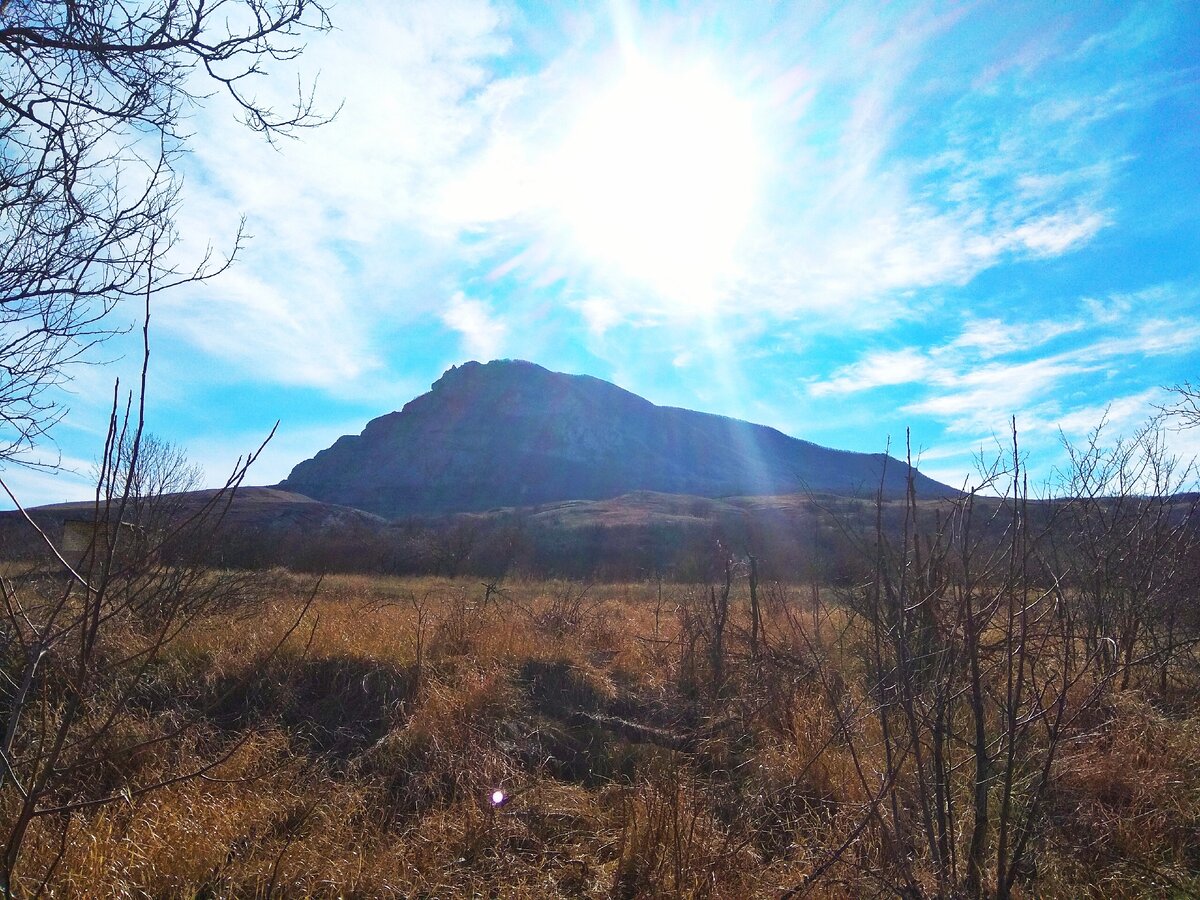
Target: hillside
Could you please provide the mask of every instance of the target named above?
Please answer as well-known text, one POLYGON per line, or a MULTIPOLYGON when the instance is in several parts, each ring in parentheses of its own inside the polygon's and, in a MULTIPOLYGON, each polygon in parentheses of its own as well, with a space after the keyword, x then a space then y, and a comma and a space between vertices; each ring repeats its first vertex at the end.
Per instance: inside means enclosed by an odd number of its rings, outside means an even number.
MULTIPOLYGON (((377 517, 360 510, 316 501, 309 497, 269 487, 241 487, 226 501, 213 502, 218 490, 210 489, 163 495, 148 504, 133 502, 125 513, 124 520, 144 524, 149 521, 165 527, 177 527, 212 504, 207 519, 213 521, 219 517, 225 532, 239 540, 258 535, 273 541, 292 534, 331 534, 380 529, 385 523, 377 517)), ((39 558, 45 556, 44 543, 19 511, 2 511, 0 515, 0 541, 4 559, 39 558)), ((90 521, 98 514, 93 500, 46 505, 28 510, 28 514, 47 536, 57 543, 61 541, 65 522, 72 520, 90 521)))
MULTIPOLYGON (((554 373, 529 362, 506 360, 452 367, 424 394, 397 411, 372 420, 360 435, 342 437, 331 447, 296 466, 280 488, 392 518, 535 505, 571 500, 601 500, 641 491, 712 498, 818 492, 851 495, 874 494, 886 467, 885 494, 902 495, 906 476, 904 464, 884 456, 834 450, 788 436, 772 428, 705 413, 657 405, 598 378, 554 373)), ((916 490, 925 497, 954 494, 952 489, 918 473, 916 490)))

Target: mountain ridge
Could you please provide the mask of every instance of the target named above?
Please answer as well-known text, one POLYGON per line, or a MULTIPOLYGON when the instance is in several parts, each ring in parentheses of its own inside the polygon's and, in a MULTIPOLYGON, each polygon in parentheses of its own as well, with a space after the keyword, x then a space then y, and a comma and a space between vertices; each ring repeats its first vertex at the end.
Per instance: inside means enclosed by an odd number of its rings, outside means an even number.
MULTIPOLYGON (((867 496, 882 488, 891 497, 904 492, 906 465, 890 457, 832 449, 787 435, 777 429, 719 415, 657 404, 594 376, 561 374, 524 360, 494 360, 485 364, 474 361, 450 368, 424 393, 397 410, 369 421, 359 435, 344 435, 329 447, 297 465, 279 487, 321 500, 357 508, 390 518, 487 510, 568 500, 602 500, 641 490, 710 497, 771 495, 815 491, 867 496)), ((959 493, 917 472, 917 491, 927 497, 959 493)))

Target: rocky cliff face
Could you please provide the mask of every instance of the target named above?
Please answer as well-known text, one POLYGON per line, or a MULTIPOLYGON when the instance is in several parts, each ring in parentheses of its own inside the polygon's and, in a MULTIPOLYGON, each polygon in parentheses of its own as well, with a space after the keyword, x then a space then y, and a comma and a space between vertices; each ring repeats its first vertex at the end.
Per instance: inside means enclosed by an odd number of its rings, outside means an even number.
MULTIPOLYGON (((641 490, 711 497, 792 493, 804 491, 871 494, 878 488, 885 456, 836 451, 787 436, 771 428, 698 412, 660 406, 594 377, 558 374, 524 361, 494 361, 484 365, 474 361, 448 370, 430 389, 397 411, 370 421, 360 436, 343 436, 331 447, 297 466, 280 486, 320 500, 351 506, 389 517, 533 505, 571 499, 601 499, 641 490)), ((904 465, 888 460, 886 490, 892 495, 904 491, 904 465)), ((918 474, 917 490, 926 497, 955 493, 949 488, 918 474)))

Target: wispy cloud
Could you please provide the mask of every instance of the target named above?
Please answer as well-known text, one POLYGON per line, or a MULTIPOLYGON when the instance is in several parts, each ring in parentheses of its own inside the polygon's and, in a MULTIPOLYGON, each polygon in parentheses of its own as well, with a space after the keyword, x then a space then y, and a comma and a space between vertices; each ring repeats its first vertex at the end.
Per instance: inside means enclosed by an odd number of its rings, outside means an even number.
MULTIPOLYGON (((68 502, 92 500, 95 495, 95 484, 93 479, 72 471, 53 471, 8 467, 0 475, 9 489, 23 506, 30 506, 48 502, 68 502)), ((10 509, 14 508, 6 493, 0 492, 0 508, 10 509)))
POLYGON ((1067 378, 1099 370, 1103 363, 1086 352, 1069 352, 1041 359, 1008 363, 994 362, 974 368, 967 368, 965 359, 956 365, 943 365, 932 380, 932 389, 926 399, 903 405, 900 411, 914 415, 927 415, 942 420, 950 432, 971 433, 997 427, 1018 411, 1041 417, 1053 417, 1056 404, 1053 399, 1054 390, 1067 378))
POLYGON ((1106 215, 1086 209, 1061 212, 1028 221, 1013 230, 1012 237, 1036 256, 1057 256, 1089 240, 1107 224, 1106 215))
POLYGON ((254 376, 287 385, 327 387, 354 381, 381 364, 368 341, 369 323, 359 317, 338 282, 318 280, 322 273, 295 273, 291 279, 276 279, 237 268, 206 288, 173 296, 161 306, 169 330, 186 338, 193 346, 254 376))
MULTIPOLYGON (((1080 376, 1098 374, 1103 378, 1162 356, 1192 352, 1200 348, 1200 319, 1193 315, 1147 318, 1119 296, 1110 304, 1084 299, 1080 315, 1062 319, 1007 323, 997 319, 967 319, 956 338, 930 346, 871 351, 808 387, 815 397, 861 393, 889 386, 910 385, 909 394, 917 397, 899 407, 906 414, 936 418, 952 433, 983 433, 1021 412, 1025 429, 1075 429, 1083 421, 1097 422, 1098 412, 1111 402, 1114 414, 1148 408, 1148 388, 1101 404, 1073 401, 1065 386, 1080 376)), ((1186 309, 1194 293, 1181 289, 1173 293, 1174 307, 1186 309)), ((1152 293, 1161 299, 1172 291, 1162 286, 1152 293)))
POLYGON ((1083 406, 1057 418, 1055 426, 1072 439, 1087 435, 1103 424, 1106 429, 1118 434, 1128 434, 1144 424, 1165 401, 1167 394, 1162 388, 1152 388, 1124 396, 1113 398, 1103 403, 1083 406))
POLYGON ((589 334, 597 338, 601 337, 610 329, 622 321, 622 316, 616 304, 604 297, 590 297, 579 302, 576 306, 586 322, 589 334))
MULTIPOLYGON (((582 104, 622 62, 606 15, 552 13, 541 22, 482 0, 420 1, 397 6, 373 2, 339 10, 337 40, 316 41, 304 58, 307 71, 322 70, 321 95, 347 102, 337 122, 275 152, 229 123, 222 109, 203 115, 207 135, 196 156, 199 198, 184 233, 221 239, 243 211, 256 238, 246 254, 246 282, 171 310, 167 325, 178 334, 263 377, 332 385, 388 364, 374 324, 442 317, 436 298, 467 288, 474 296, 562 284, 564 308, 576 309, 582 330, 595 339, 623 323, 656 318, 675 329, 696 318, 697 292, 666 296, 587 256, 570 239, 554 203, 561 186, 552 154, 582 104), (323 359, 320 348, 331 332, 344 336, 345 359, 323 359), (281 353, 278 365, 240 340, 248 331, 281 353), (555 35, 532 52, 513 43, 540 31, 555 35), (491 279, 482 285, 463 283, 464 267, 491 279), (214 319, 228 324, 225 340, 207 327, 214 319)), ((719 55, 733 91, 746 100, 769 151, 759 181, 768 186, 704 315, 712 318, 754 316, 763 329, 804 316, 809 327, 877 329, 920 312, 912 293, 968 283, 980 273, 1011 260, 1059 257, 1085 246, 1113 222, 1105 194, 1128 155, 1119 145, 1098 154, 1079 104, 1096 103, 1092 80, 1040 78, 1041 70, 1077 47, 1057 31, 1020 36, 981 58, 956 50, 952 36, 968 10, 937 14, 919 7, 881 13, 851 4, 823 17, 797 7, 766 18, 748 12, 741 31, 719 46, 695 38, 696 12, 623 20, 622 38, 670 60, 719 55)), ((1121 82, 1105 108, 1109 116, 1136 99, 1121 82)), ((1101 42, 1087 51, 1089 59, 1108 51, 1101 42)))
POLYGON ((442 315, 442 322, 460 334, 465 349, 474 358, 489 360, 499 356, 508 333, 508 325, 493 314, 485 302, 467 298, 461 292, 453 297, 442 315))
POLYGON ((906 384, 939 378, 939 368, 929 354, 912 347, 895 350, 872 351, 854 363, 843 367, 828 380, 813 382, 810 386, 810 392, 816 396, 854 393, 878 387, 906 384))
POLYGON ((1063 335, 1078 331, 1086 327, 1083 319, 1059 320, 1045 320, 1029 322, 1005 322, 997 318, 975 319, 968 316, 959 335, 947 345, 946 351, 967 350, 984 359, 1036 348, 1050 342, 1063 335))
MULTIPOLYGON (((319 98, 329 111, 345 102, 334 123, 272 148, 237 124, 220 102, 201 114, 204 136, 190 162, 189 185, 181 221, 182 255, 198 256, 205 243, 227 248, 242 214, 251 238, 235 270, 204 289, 178 295, 160 310, 163 327, 258 379, 339 389, 382 365, 385 351, 374 338, 383 323, 439 314, 435 296, 444 294, 445 260, 455 252, 433 209, 442 184, 452 179, 486 116, 489 61, 506 50, 501 14, 485 0, 418 0, 400 5, 364 1, 339 9, 336 34, 315 38, 302 59, 308 78, 319 72, 319 98)), ((287 77, 264 81, 264 100, 286 105, 287 77)))

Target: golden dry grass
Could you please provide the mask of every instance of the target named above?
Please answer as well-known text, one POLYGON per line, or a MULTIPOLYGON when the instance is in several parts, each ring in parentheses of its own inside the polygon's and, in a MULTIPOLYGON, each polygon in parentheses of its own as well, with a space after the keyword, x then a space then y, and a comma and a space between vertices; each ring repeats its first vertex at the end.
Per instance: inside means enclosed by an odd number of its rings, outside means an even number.
MULTIPOLYGON (((497 594, 475 580, 327 577, 275 658, 255 669, 260 653, 287 635, 307 601, 308 583, 279 572, 270 600, 250 613, 207 620, 172 644, 146 687, 159 704, 125 720, 125 742, 165 727, 162 696, 205 709, 205 723, 180 741, 111 761, 110 780, 137 784, 194 766, 235 744, 230 758, 203 777, 73 815, 49 887, 55 897, 772 897, 801 882, 861 822, 882 765, 878 728, 855 685, 862 641, 850 614, 836 605, 813 606, 810 588, 773 588, 766 604, 770 663, 751 661, 744 631, 747 598, 736 591, 728 644, 730 684, 719 693, 708 683, 703 642, 684 629, 700 588, 651 584, 585 586, 560 582, 506 583, 497 594), (808 644, 800 641, 787 615, 803 617, 808 644), (488 799, 497 788, 510 798, 497 808, 488 799)), ((1194 707, 1169 717, 1139 693, 1116 697, 1068 743, 1056 767, 1050 809, 1024 896, 1185 896, 1200 883, 1200 716, 1194 707)), ((880 834, 868 828, 808 897, 887 896, 888 889, 870 876, 880 834)), ((61 848, 62 820, 39 821, 19 870, 33 880, 61 848)))

